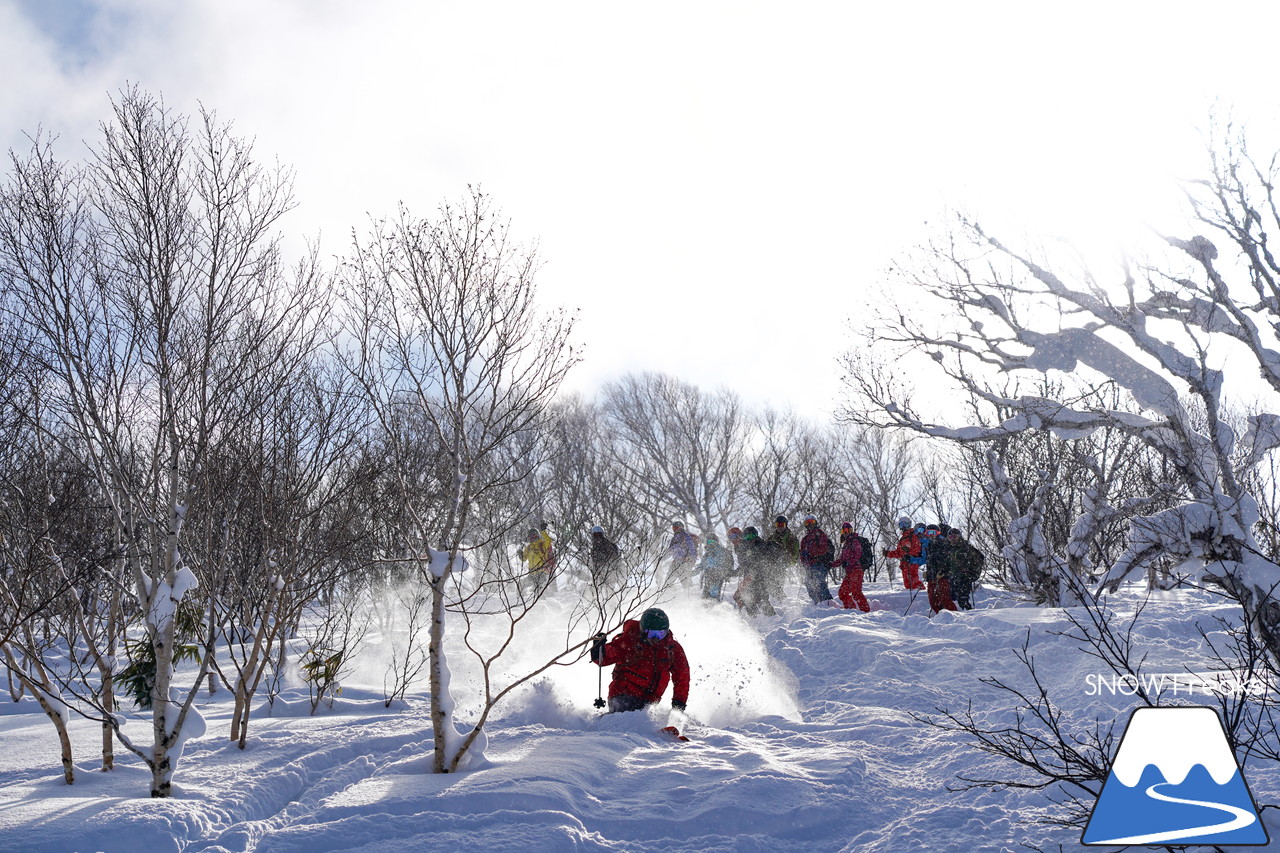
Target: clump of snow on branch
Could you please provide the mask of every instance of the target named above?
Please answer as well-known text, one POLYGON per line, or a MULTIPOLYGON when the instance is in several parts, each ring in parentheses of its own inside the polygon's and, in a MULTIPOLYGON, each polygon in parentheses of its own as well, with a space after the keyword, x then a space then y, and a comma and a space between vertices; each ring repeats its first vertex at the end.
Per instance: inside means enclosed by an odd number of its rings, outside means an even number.
POLYGON ((165 715, 165 735, 173 735, 180 717, 182 717, 182 725, 169 749, 169 767, 164 776, 165 781, 172 781, 173 774, 179 763, 188 740, 202 737, 207 731, 207 721, 194 704, 187 708, 185 716, 179 713, 177 709, 181 708, 184 698, 182 689, 175 687, 170 689, 170 704, 171 712, 165 715))
POLYGON ((173 618, 187 593, 199 587, 199 581, 195 574, 185 566, 181 566, 175 574, 174 583, 172 587, 163 580, 157 582, 147 620, 159 630, 163 630, 173 618))
POLYGON ((468 570, 469 564, 465 557, 460 553, 451 554, 447 551, 438 551, 434 549, 428 548, 427 560, 428 568, 432 576, 438 579, 443 578, 451 571, 455 573, 460 573, 468 570))
POLYGON ((1028 331, 1022 334, 1023 342, 1034 347, 1034 352, 1027 360, 1027 366, 1044 373, 1053 368, 1070 373, 1081 362, 1114 380, 1129 391, 1139 404, 1167 416, 1174 415, 1180 408, 1177 391, 1165 378, 1092 331, 1084 329, 1066 329, 1053 334, 1042 334, 1028 331))

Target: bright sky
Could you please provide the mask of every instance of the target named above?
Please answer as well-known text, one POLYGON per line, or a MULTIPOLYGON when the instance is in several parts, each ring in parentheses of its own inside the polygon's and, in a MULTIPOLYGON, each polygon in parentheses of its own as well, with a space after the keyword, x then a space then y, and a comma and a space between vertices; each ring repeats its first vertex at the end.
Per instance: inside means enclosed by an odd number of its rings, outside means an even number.
POLYGON ((820 414, 839 398, 837 356, 850 344, 846 323, 866 316, 890 261, 923 238, 948 206, 961 206, 1029 231, 1106 241, 1160 218, 1181 178, 1202 167, 1201 135, 1215 98, 1246 123, 1272 122, 1280 112, 1272 58, 1280 4, 1269 3, 709 2, 397 2, 378 0, 0 0, 0 143, 22 148, 22 132, 41 126, 61 135, 63 156, 74 156, 109 112, 108 95, 132 80, 186 113, 202 101, 256 140, 258 154, 296 167, 299 209, 285 224, 295 235, 321 235, 325 254, 341 254, 351 228, 404 202, 421 216, 479 183, 512 220, 517 235, 541 245, 543 301, 580 310, 579 336, 588 357, 569 382, 586 393, 627 370, 660 369, 710 389, 726 385, 750 400, 820 414))

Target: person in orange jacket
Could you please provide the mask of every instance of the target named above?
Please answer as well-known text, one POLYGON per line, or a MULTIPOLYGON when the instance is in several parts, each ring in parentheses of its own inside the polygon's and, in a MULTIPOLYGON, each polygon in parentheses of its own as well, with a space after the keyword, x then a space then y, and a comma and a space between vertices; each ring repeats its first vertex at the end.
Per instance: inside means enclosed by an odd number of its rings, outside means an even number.
POLYGON ((920 577, 920 567, 925 562, 920 538, 912 527, 911 518, 903 517, 899 519, 898 526, 901 531, 900 539, 894 549, 884 551, 884 556, 893 559, 899 559, 904 588, 911 590, 926 589, 920 577))
POLYGON ((610 684, 608 706, 610 713, 639 710, 660 700, 669 683, 673 685, 672 708, 685 711, 690 687, 690 667, 683 648, 670 632, 668 616, 659 608, 650 608, 642 614, 640 620, 626 620, 622 632, 606 644, 604 634, 595 635, 590 657, 600 667, 615 665, 610 684))

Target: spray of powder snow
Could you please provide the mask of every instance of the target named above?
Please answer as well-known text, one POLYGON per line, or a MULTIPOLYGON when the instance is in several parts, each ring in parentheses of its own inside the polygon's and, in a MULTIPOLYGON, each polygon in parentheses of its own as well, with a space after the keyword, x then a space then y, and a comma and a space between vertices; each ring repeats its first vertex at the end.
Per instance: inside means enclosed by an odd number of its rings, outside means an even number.
POLYGON ((407 697, 426 697, 429 687, 426 660, 430 619, 430 590, 420 583, 410 583, 361 598, 361 612, 356 615, 362 635, 356 654, 343 679, 345 686, 359 686, 366 694, 376 694, 380 691, 385 695, 396 692, 398 680, 409 679, 407 697))
MULTIPOLYGON (((786 667, 768 656, 760 635, 748 619, 727 603, 707 602, 691 595, 660 603, 671 619, 672 631, 685 650, 691 669, 689 717, 698 722, 719 727, 773 715, 800 719, 794 678, 786 667)), ((515 722, 563 727, 578 721, 594 719, 600 712, 593 704, 597 696, 607 696, 612 667, 599 668, 584 656, 575 663, 551 668, 518 691, 496 713, 515 722)), ((565 626, 571 611, 571 597, 564 591, 541 603, 520 627, 518 638, 499 664, 503 684, 538 667, 566 644, 565 626)), ((470 662, 465 663, 451 657, 455 688, 472 692, 479 689, 470 662)), ((570 642, 585 641, 598 626, 584 624, 570 642)), ((668 709, 672 693, 669 686, 660 705, 668 709)), ((459 704, 467 707, 470 698, 458 693, 459 704)), ((495 624, 491 627, 504 636, 505 626, 495 624)))
POLYGON ((773 715, 793 720, 800 720, 796 679, 785 665, 768 655, 761 635, 754 621, 729 603, 708 603, 698 597, 672 602, 666 609, 671 618, 673 630, 685 649, 691 664, 690 716, 709 725, 722 727, 773 715))
MULTIPOLYGON (((785 666, 769 656, 754 622, 727 602, 710 602, 690 592, 659 604, 669 615, 673 633, 685 650, 692 670, 688 718, 703 724, 722 727, 775 715, 799 720, 795 678, 785 666)), ((552 666, 515 690, 494 709, 493 718, 516 724, 578 727, 602 713, 592 704, 598 695, 607 696, 612 667, 599 668, 587 659, 585 644, 575 662, 552 666)), ((552 591, 514 625, 514 638, 491 668, 492 690, 498 692, 517 679, 540 668, 568 645, 583 644, 600 626, 592 620, 574 619, 577 593, 571 588, 552 591)), ((464 617, 452 612, 447 617, 446 660, 460 721, 476 718, 482 709, 484 690, 481 664, 463 642, 464 617)), ((490 653, 506 642, 513 622, 505 615, 473 616, 470 645, 490 653)), ((348 683, 358 682, 372 689, 382 684, 389 657, 387 646, 374 642, 365 645, 348 683)), ((425 673, 409 690, 409 698, 427 696, 425 673)), ((659 707, 668 709, 672 694, 669 686, 659 707)), ((426 624, 421 625, 419 640, 426 647, 426 624)), ((404 634, 394 639, 403 651, 404 634)))

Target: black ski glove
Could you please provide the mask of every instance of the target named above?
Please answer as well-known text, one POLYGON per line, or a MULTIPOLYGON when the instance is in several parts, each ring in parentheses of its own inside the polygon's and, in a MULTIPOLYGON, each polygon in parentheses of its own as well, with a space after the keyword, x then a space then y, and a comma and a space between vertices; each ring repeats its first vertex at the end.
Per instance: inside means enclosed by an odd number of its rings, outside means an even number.
POLYGON ((603 657, 605 644, 607 639, 605 633, 598 633, 592 637, 592 646, 590 654, 591 661, 598 663, 603 657))
POLYGON ((672 709, 678 710, 682 712, 686 711, 686 704, 685 702, 673 700, 672 703, 672 709))

